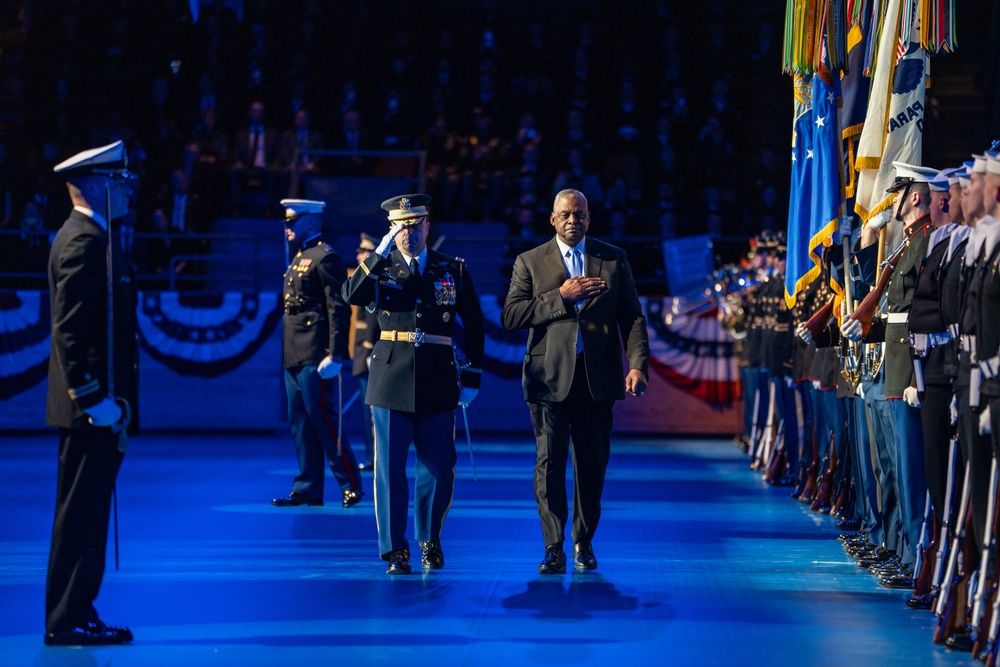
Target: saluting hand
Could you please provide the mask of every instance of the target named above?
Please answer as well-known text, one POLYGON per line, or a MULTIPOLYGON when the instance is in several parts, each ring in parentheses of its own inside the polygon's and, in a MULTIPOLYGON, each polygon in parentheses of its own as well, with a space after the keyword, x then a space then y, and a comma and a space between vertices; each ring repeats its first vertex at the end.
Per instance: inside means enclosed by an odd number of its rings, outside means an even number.
POLYGON ((643 396, 648 386, 648 382, 646 376, 639 369, 631 369, 625 379, 625 386, 626 392, 634 396, 639 397, 643 396))
POLYGON ((399 222, 391 226, 386 235, 384 236, 375 250, 377 254, 384 258, 387 257, 395 238, 404 227, 403 223, 399 222))
POLYGON ((565 302, 569 304, 575 304, 583 300, 600 295, 608 290, 607 284, 603 279, 594 277, 573 277, 566 280, 559 289, 560 295, 565 302))

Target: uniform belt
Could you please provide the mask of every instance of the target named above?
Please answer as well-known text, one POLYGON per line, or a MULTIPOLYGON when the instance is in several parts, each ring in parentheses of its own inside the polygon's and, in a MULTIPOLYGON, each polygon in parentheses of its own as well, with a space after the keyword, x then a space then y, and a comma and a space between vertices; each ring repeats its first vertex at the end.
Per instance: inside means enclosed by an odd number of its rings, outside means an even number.
POLYGON ((452 341, 451 337, 442 335, 428 334, 418 330, 413 332, 392 330, 388 331, 383 330, 380 334, 380 340, 384 341, 399 342, 407 342, 412 343, 416 346, 426 343, 428 344, 451 345, 452 341))
POLYGON ((947 343, 952 339, 951 334, 945 330, 945 332, 927 333, 910 333, 910 343, 914 353, 922 357, 928 350, 947 343))
POLYGON ((905 324, 908 319, 908 313, 888 313, 886 320, 887 324, 905 324))
POLYGON ((774 332, 789 332, 789 324, 775 324, 771 327, 774 332))
POLYGON ((994 379, 1000 372, 1000 356, 995 356, 989 359, 978 361, 977 364, 985 379, 994 379))

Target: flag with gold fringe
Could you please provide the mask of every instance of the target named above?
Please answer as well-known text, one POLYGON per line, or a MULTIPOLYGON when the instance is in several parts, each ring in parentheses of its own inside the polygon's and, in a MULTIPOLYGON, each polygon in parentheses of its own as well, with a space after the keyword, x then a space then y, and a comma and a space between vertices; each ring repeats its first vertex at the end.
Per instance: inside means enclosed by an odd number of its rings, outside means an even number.
POLYGON ((910 0, 888 0, 878 28, 878 44, 866 120, 860 138, 855 166, 859 173, 856 192, 855 210, 864 222, 891 207, 892 196, 884 191, 894 180, 892 161, 921 164, 927 52, 920 44, 919 8, 910 0))
MULTIPOLYGON (((822 64, 811 77, 808 109, 799 99, 806 96, 806 91, 796 91, 796 111, 802 107, 802 113, 797 113, 793 134, 793 176, 787 235, 787 255, 785 295, 788 306, 793 306, 799 292, 803 291, 822 271, 822 248, 839 228, 840 205, 843 199, 840 157, 837 100, 839 96, 839 77, 822 64)), ((797 89, 805 80, 801 75, 795 78, 797 89)))

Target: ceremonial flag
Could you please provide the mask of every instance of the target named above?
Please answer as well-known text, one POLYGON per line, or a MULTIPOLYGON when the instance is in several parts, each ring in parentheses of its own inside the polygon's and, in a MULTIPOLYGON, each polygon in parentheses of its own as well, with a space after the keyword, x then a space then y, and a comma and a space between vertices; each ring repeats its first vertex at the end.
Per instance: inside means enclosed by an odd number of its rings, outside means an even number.
POLYGON ((894 180, 892 162, 899 161, 914 164, 921 164, 926 68, 926 52, 919 44, 919 31, 915 30, 918 12, 905 12, 901 0, 888 0, 880 32, 875 69, 866 117, 858 148, 858 154, 855 165, 859 172, 856 191, 855 210, 864 222, 891 206, 892 196, 884 191, 894 180), (901 34, 905 46, 902 58, 896 59, 901 34))
POLYGON ((837 101, 839 94, 839 78, 822 63, 812 76, 809 94, 811 103, 807 112, 804 103, 799 114, 800 91, 796 91, 796 121, 793 132, 793 162, 792 199, 790 203, 787 239, 787 261, 785 278, 786 303, 792 308, 798 293, 806 288, 820 274, 822 265, 822 248, 838 229, 842 189, 837 101))
POLYGON ((844 181, 845 195, 848 200, 848 210, 853 210, 853 203, 857 182, 857 172, 855 168, 858 141, 863 130, 869 98, 869 79, 864 76, 864 60, 870 31, 870 27, 858 22, 850 28, 847 38, 847 57, 848 67, 841 79, 842 103, 840 114, 840 124, 844 150, 844 181))

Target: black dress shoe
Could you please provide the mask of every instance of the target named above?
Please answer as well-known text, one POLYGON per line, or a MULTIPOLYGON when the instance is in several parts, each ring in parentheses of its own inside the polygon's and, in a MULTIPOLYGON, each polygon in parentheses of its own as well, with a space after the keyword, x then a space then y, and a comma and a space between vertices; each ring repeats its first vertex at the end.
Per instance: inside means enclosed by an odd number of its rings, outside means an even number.
POLYGON ((593 570, 597 569, 598 563, 590 543, 578 543, 574 545, 574 567, 578 570, 593 570))
POLYGON ((363 489, 351 489, 343 491, 342 505, 346 508, 352 507, 360 502, 364 494, 363 489))
POLYGON ((841 530, 851 530, 856 531, 860 526, 860 522, 856 520, 845 519, 840 521, 836 525, 836 527, 841 530))
POLYGON ((906 602, 907 606, 912 609, 916 609, 927 610, 931 609, 934 604, 936 597, 930 594, 925 594, 918 596, 911 596, 906 602))
POLYGON ((874 550, 861 552, 855 556, 856 560, 856 564, 860 567, 866 568, 873 564, 883 562, 889 559, 891 555, 889 551, 882 547, 878 547, 874 550))
POLYGON ((386 573, 391 575, 404 574, 409 574, 411 570, 409 559, 409 551, 406 549, 399 549, 390 553, 386 559, 388 562, 386 573))
POLYGON ((423 569, 441 569, 444 565, 444 558, 440 543, 440 540, 419 541, 422 552, 421 565, 423 569))
POLYGON ((974 641, 970 634, 955 634, 946 639, 945 644, 947 647, 957 651, 971 653, 973 647, 974 641))
POLYGON ((271 501, 272 506, 282 507, 299 506, 303 505, 310 506, 323 506, 323 499, 317 499, 307 498, 294 492, 283 498, 276 498, 271 501))
POLYGON ((893 589, 912 589, 915 583, 911 573, 905 573, 904 574, 883 576, 879 578, 879 581, 882 586, 893 589))
POLYGON ((126 627, 109 626, 100 621, 95 621, 64 631, 47 633, 44 637, 44 644, 48 646, 116 645, 133 641, 133 633, 126 627))
POLYGON ((566 557, 563 551, 561 542, 555 544, 547 545, 545 549, 545 554, 538 568, 539 574, 564 574, 566 570, 566 557))

